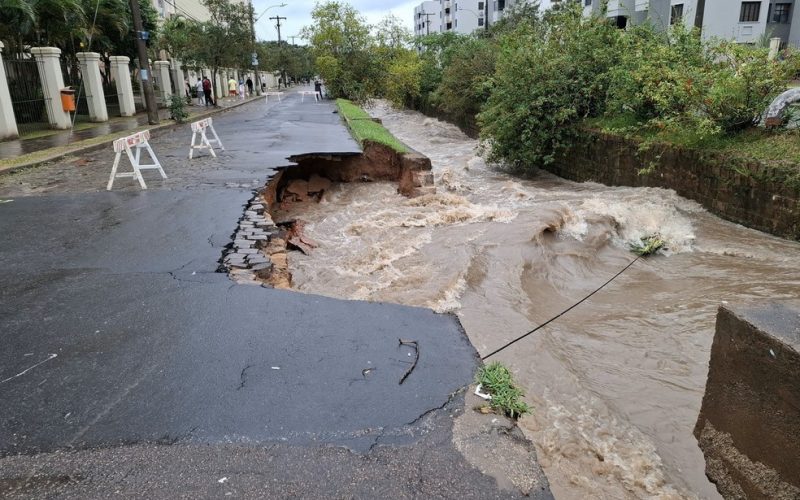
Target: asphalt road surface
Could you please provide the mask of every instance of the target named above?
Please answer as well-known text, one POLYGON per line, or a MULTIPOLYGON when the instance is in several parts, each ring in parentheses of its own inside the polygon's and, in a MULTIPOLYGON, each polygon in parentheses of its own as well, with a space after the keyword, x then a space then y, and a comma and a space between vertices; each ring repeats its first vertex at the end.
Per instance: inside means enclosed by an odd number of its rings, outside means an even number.
MULTIPOLYGON (((455 317, 398 305, 345 301, 234 283, 217 269, 246 203, 290 154, 359 151, 330 103, 301 102, 295 94, 279 103, 259 101, 216 116, 214 122, 227 150, 217 158, 188 159, 189 125, 152 140, 170 178, 164 181, 146 171, 149 190, 141 192, 131 179, 117 180, 114 191, 104 191, 113 153, 100 151, 0 179, 0 380, 0 496, 21 497, 55 496, 88 498, 122 495, 152 498, 243 497, 518 497, 520 490, 504 488, 472 465, 452 444, 452 420, 464 411, 462 388, 470 383, 479 360, 455 317), (402 385, 398 383, 413 357, 413 349, 398 344, 399 337, 419 342, 420 362, 402 385)), ((550 496, 543 477, 533 496, 550 496)))

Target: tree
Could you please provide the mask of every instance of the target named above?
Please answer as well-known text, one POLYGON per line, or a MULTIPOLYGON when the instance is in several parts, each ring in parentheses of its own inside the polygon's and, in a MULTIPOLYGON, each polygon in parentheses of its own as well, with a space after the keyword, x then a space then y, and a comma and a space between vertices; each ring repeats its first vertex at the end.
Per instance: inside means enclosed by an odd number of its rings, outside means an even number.
POLYGON ((336 1, 329 1, 318 5, 312 11, 313 24, 304 28, 302 32, 303 38, 310 41, 315 59, 316 67, 325 82, 329 93, 335 97, 344 97, 361 102, 375 94, 380 84, 380 68, 375 59, 371 50, 374 42, 370 32, 370 27, 362 16, 352 6, 336 1))
MULTIPOLYGON (((165 23, 160 38, 162 47, 176 57, 191 65, 210 68, 212 73, 212 82, 216 80, 219 68, 228 67, 241 69, 248 68, 250 64, 250 45, 241 41, 251 39, 251 30, 250 23, 252 6, 248 4, 233 3, 228 0, 202 0, 209 12, 210 20, 203 22, 180 18, 165 23)), ((216 86, 212 85, 215 102, 218 97, 216 86)))

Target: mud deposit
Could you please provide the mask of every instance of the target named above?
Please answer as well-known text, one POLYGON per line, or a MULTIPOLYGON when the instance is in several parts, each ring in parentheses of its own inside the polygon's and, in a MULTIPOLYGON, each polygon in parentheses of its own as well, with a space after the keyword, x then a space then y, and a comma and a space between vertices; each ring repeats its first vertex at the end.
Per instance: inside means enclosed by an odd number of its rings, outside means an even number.
POLYGON ((522 428, 534 443, 557 498, 719 498, 705 476, 703 458, 692 435, 703 393, 718 304, 756 297, 793 297, 800 293, 800 246, 725 222, 666 189, 618 188, 589 183, 577 184, 544 173, 526 181, 495 172, 476 153, 477 144, 452 126, 418 114, 379 107, 372 111, 396 136, 431 159, 438 192, 409 199, 398 194, 396 185, 386 182, 335 184, 319 200, 293 204, 274 214, 276 220, 303 219, 305 235, 319 245, 308 254, 289 252, 289 265, 295 290, 332 296, 416 305, 458 314, 476 348, 485 354, 574 304, 633 260, 628 244, 657 231, 667 242, 668 250, 635 264, 603 291, 562 318, 495 357, 511 366, 535 412, 521 421, 522 428))

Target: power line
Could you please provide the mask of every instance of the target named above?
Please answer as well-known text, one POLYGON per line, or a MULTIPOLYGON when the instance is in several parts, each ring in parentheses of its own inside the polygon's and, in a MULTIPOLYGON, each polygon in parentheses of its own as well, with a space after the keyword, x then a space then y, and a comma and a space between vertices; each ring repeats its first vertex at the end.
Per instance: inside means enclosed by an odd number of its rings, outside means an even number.
POLYGON ((486 355, 481 357, 482 361, 500 352, 537 331, 560 317, 576 307, 588 299, 603 288, 610 283, 624 272, 640 259, 644 255, 639 255, 620 271, 613 276, 599 287, 583 298, 579 301, 557 315, 551 318, 530 331, 516 338, 497 349, 486 355))

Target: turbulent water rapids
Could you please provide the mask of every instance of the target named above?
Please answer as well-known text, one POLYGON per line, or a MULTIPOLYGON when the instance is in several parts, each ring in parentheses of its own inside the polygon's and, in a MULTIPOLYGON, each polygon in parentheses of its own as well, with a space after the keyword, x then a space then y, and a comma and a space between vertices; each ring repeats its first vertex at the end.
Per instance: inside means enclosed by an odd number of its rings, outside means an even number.
POLYGON ((309 293, 420 306, 457 314, 476 348, 484 355, 575 303, 634 259, 627 245, 645 235, 658 232, 667 242, 667 251, 638 262, 597 295, 548 326, 495 357, 511 367, 535 411, 519 424, 534 443, 557 498, 720 498, 704 474, 704 461, 692 433, 704 389, 717 306, 722 302, 766 298, 798 297, 800 290, 800 245, 719 220, 696 204, 664 189, 612 187, 591 183, 577 184, 543 173, 528 181, 510 177, 488 167, 476 152, 478 144, 451 125, 414 113, 377 105, 372 111, 397 137, 432 159, 438 194, 411 199, 401 197, 392 183, 337 184, 320 203, 295 204, 277 218, 299 218, 306 222, 305 233, 321 245, 308 256, 293 252, 289 260, 295 288, 309 293))

